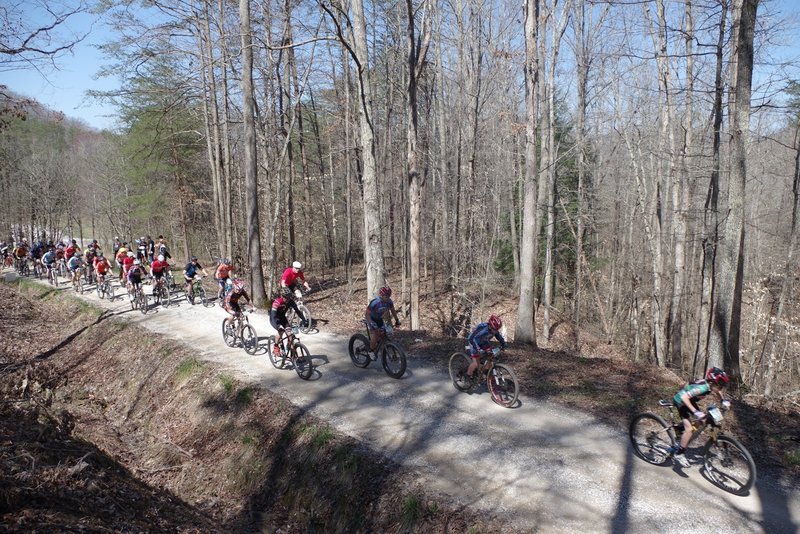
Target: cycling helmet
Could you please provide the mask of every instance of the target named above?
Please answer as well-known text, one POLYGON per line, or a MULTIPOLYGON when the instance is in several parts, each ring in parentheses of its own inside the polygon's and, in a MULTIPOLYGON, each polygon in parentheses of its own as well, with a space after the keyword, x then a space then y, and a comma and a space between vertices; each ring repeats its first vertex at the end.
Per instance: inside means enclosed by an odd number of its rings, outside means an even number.
POLYGON ((384 286, 379 289, 378 294, 381 297, 391 297, 392 293, 392 289, 388 286, 384 286))
POLYGON ((137 260, 134 260, 133 264, 135 265, 139 265, 141 264, 140 260, 136 259, 137 260))
POLYGON ((196 256, 192 256, 191 259, 192 262, 198 261, 198 258, 196 256))
POLYGON ((487 322, 492 329, 498 331, 502 328, 502 321, 499 317, 495 315, 491 315, 488 320, 487 322))
POLYGON ((301 262, 297 261, 294 261, 292 265, 292 267, 298 269, 302 269, 302 265, 301 262))
POLYGON ((159 260, 157 261, 163 262, 165 259, 163 255, 159 255, 157 259, 159 260))
POLYGON ((128 251, 127 254, 128 257, 134 257, 135 255, 133 251, 128 251))
POLYGON ((709 368, 706 374, 706 381, 712 383, 716 384, 719 386, 723 386, 727 384, 729 380, 729 378, 725 371, 717 367, 709 368))
POLYGON ((245 284, 243 280, 236 278, 233 282, 233 289, 238 292, 244 290, 245 284))

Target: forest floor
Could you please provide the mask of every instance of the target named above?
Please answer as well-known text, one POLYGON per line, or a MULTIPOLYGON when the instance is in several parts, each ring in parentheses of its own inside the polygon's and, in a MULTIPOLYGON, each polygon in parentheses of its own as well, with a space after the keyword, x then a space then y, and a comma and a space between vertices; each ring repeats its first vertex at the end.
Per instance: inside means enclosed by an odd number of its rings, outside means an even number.
MULTIPOLYGON (((348 437, 333 433, 328 426, 271 392, 241 387, 196 359, 191 351, 113 319, 97 309, 44 287, 28 284, 0 284, 0 390, 5 401, 0 407, 0 525, 11 531, 72 531, 95 532, 138 531, 191 532, 238 531, 299 532, 514 532, 502 518, 479 514, 415 486, 414 475, 348 437), (197 421, 197 406, 212 407, 216 417, 197 421), (248 430, 234 440, 230 435, 233 428, 248 430)), ((555 327, 550 349, 536 349, 512 344, 503 356, 521 378, 521 394, 574 408, 624 430, 634 413, 655 409, 659 398, 669 398, 683 383, 673 372, 645 364, 631 363, 620 351, 570 329, 565 321, 555 327), (581 352, 557 348, 581 345, 581 352)), ((760 472, 769 472, 791 487, 800 483, 800 414, 796 402, 768 402, 733 392, 734 406, 727 428, 752 451, 760 472)), ((397 338, 415 354, 414 358, 445 368, 450 354, 463 348, 464 338, 444 337, 443 332, 462 331, 471 314, 448 295, 423 304, 425 331, 397 330, 397 338)), ((346 335, 355 332, 367 298, 363 288, 352 293, 336 278, 314 281, 314 290, 306 299, 319 329, 346 335)), ((489 308, 513 325, 513 298, 495 292, 489 308)))

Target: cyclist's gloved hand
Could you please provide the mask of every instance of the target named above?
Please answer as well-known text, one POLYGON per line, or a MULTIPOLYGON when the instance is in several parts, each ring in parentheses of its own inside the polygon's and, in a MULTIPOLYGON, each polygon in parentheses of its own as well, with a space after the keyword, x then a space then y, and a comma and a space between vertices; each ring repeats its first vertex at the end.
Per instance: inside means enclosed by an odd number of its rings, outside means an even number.
POLYGON ((694 414, 696 418, 700 420, 701 419, 705 418, 706 414, 704 412, 700 411, 695 411, 694 414))
POLYGON ((722 408, 728 410, 726 409, 730 409, 731 405, 731 402, 728 400, 723 400, 722 403, 722 408))

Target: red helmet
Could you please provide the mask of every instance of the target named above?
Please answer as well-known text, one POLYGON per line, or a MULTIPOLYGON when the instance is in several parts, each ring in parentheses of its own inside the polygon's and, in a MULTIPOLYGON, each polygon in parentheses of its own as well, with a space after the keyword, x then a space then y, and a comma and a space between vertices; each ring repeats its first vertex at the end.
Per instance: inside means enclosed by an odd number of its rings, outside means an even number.
POLYGON ((724 386, 729 382, 729 378, 725 371, 717 367, 709 368, 706 374, 706 381, 715 384, 719 386, 724 386))
POLYGON ((495 315, 491 315, 487 321, 490 327, 495 330, 499 331, 502 327, 503 324, 501 319, 497 316, 495 315))
POLYGON ((233 281, 233 289, 236 291, 241 291, 244 289, 245 285, 244 281, 238 278, 233 281))
POLYGON ((379 289, 378 294, 381 297, 391 297, 392 293, 392 289, 388 286, 384 286, 379 289))

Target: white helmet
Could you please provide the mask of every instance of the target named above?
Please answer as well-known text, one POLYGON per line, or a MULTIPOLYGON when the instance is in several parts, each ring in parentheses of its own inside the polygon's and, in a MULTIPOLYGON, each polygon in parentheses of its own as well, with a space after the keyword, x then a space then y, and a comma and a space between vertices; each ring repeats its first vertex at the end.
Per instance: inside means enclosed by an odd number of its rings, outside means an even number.
POLYGON ((157 259, 159 260, 157 261, 163 262, 165 259, 163 255, 159 255, 157 259))
POLYGON ((302 269, 302 265, 301 262, 297 261, 294 261, 292 265, 292 267, 298 269, 302 269))
POLYGON ((134 252, 130 251, 128 251, 127 254, 128 257, 133 257, 135 256, 134 252))
POLYGON ((139 265, 141 264, 140 260, 136 259, 137 260, 134 260, 133 264, 135 265, 139 265))

